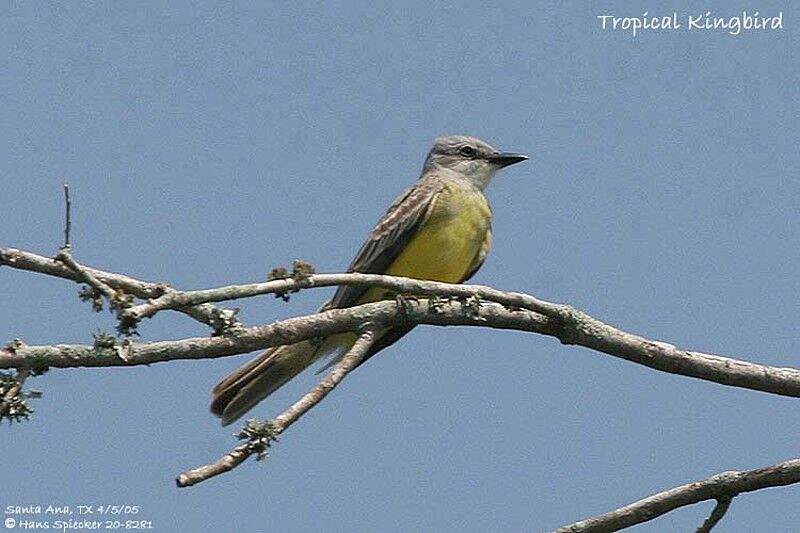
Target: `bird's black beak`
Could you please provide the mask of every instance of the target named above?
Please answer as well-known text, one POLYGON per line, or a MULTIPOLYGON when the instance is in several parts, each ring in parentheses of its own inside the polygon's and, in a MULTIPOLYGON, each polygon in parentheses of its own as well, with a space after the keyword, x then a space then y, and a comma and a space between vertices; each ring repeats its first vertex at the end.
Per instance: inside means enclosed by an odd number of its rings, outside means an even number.
POLYGON ((527 160, 528 156, 522 154, 507 152, 498 152, 487 157, 486 159, 502 168, 508 166, 527 160))

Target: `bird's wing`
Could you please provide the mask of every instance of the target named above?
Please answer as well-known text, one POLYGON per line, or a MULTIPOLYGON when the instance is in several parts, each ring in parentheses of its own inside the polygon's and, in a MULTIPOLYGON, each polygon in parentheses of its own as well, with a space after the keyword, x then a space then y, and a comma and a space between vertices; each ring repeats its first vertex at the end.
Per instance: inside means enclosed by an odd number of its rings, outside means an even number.
POLYGON ((491 224, 491 220, 487 231, 484 240, 469 269, 464 277, 460 282, 463 283, 470 279, 480 268, 484 262, 490 250, 492 244, 493 238, 491 224))
MULTIPOLYGON (((441 181, 432 176, 417 181, 393 202, 371 233, 348 268, 348 272, 373 273, 384 273, 399 255, 410 241, 444 186, 441 181)), ((325 308, 337 308, 353 306, 368 289, 367 287, 341 285, 325 308)))

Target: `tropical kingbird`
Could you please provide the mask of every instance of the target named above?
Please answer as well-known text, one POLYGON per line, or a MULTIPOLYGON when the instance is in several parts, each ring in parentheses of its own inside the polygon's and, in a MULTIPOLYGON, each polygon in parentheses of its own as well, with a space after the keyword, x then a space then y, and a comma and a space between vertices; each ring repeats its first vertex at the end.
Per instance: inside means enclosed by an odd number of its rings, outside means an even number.
MULTIPOLYGON (((436 139, 424 163, 420 178, 395 200, 373 230, 348 268, 348 272, 375 273, 454 283, 465 282, 478 270, 486 258, 492 242, 491 220, 492 212, 483 191, 497 170, 528 159, 525 155, 500 151, 477 138, 465 136, 445 136, 436 139)), ((306 340, 290 345, 273 347, 226 377, 213 388, 210 410, 222 419, 223 426, 230 424, 321 357, 327 355, 341 358, 356 339, 355 333, 345 333, 330 336, 322 341, 306 340)), ((340 286, 332 298, 319 311, 349 307, 392 297, 385 289, 356 286, 340 286)), ((397 341, 414 327, 403 325, 383 331, 368 353, 368 357, 397 341)))

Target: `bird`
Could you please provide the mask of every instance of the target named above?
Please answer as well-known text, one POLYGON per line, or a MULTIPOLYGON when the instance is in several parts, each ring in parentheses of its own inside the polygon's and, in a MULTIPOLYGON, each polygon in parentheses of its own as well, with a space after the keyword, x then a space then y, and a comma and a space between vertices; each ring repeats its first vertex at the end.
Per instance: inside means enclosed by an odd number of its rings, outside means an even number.
MULTIPOLYGON (((471 278, 484 263, 492 243, 492 211, 483 191, 499 169, 527 160, 527 155, 502 151, 475 137, 459 135, 437 137, 424 161, 420 177, 393 202, 369 235, 348 268, 348 272, 383 274, 450 283, 461 283, 471 278)), ((356 333, 340 333, 321 340, 305 340, 294 344, 272 347, 221 380, 212 390, 211 412, 220 418, 223 426, 231 424, 310 365, 327 355, 332 357, 331 365, 341 358, 356 340, 356 333)), ((348 307, 395 297, 382 288, 341 285, 319 311, 348 307)), ((398 325, 382 331, 367 354, 367 358, 396 342, 414 327, 409 325, 398 325)))

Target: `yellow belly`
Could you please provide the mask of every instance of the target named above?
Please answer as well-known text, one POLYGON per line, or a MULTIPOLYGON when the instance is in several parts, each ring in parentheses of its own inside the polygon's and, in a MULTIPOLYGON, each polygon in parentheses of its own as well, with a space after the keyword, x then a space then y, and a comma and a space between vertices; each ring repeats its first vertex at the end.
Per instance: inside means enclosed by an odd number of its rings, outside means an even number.
MULTIPOLYGON (((386 270, 385 274, 421 279, 455 283, 461 282, 471 270, 481 250, 486 250, 490 243, 491 210, 484 196, 477 190, 458 185, 447 185, 439 194, 426 220, 393 263, 386 270)), ((328 337, 318 351, 319 356, 323 354, 334 354, 334 359, 326 368, 337 361, 356 339, 354 333, 343 333, 328 337)), ((358 300, 358 304, 372 302, 387 298, 388 290, 381 288, 371 288, 358 300)))
MULTIPOLYGON (((491 211, 484 197, 479 191, 458 186, 447 186, 439 194, 426 220, 418 230, 416 234, 397 258, 386 270, 386 274, 453 283, 461 282, 469 272, 490 231, 491 211)), ((382 289, 371 289, 360 299, 360 303, 379 300, 386 292, 382 289)))

